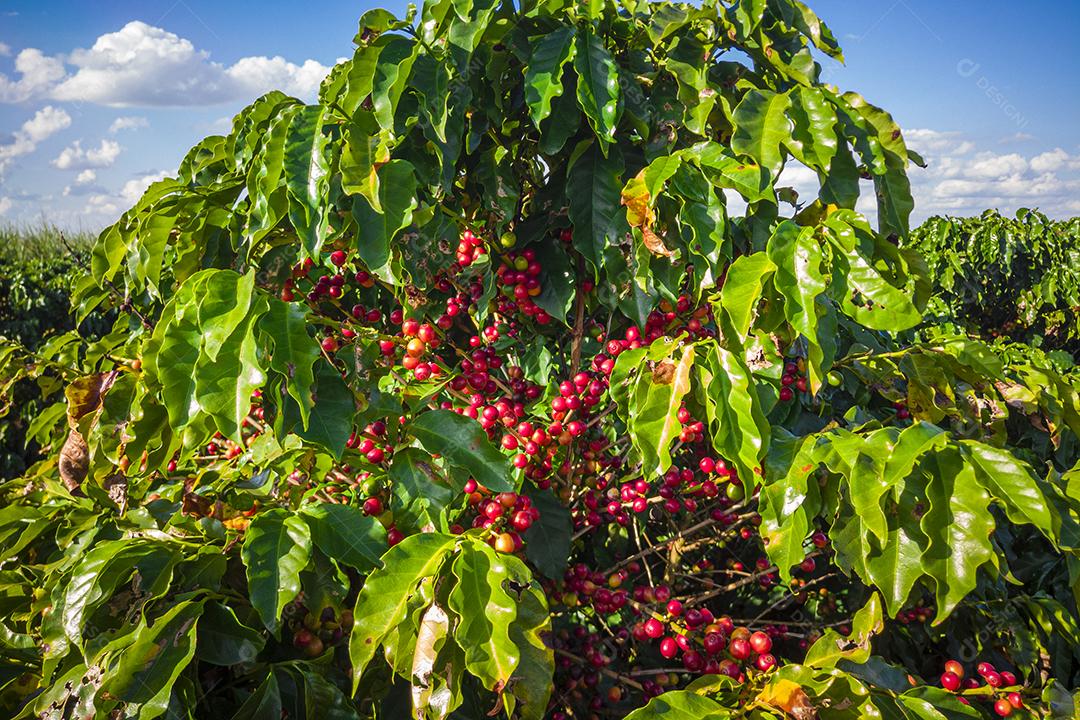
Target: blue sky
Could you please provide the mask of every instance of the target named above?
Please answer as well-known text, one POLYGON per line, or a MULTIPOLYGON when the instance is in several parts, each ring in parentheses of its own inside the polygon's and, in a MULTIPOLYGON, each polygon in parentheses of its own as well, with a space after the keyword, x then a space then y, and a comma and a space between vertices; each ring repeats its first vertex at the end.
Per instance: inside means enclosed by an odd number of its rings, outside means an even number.
MULTIPOLYGON (((225 131, 233 114, 261 93, 276 87, 310 100, 327 68, 350 54, 358 16, 372 4, 174 0, 100 3, 0 0, 0 222, 33 223, 43 218, 65 226, 97 229, 112 221, 154 179, 174 170, 188 147, 207 134, 225 131)), ((990 206, 1006 212, 1037 205, 1056 217, 1080 214, 1080 1, 1034 0, 1020 5, 999 0, 809 0, 809 4, 830 24, 845 49, 847 64, 826 63, 826 81, 861 93, 894 113, 912 144, 932 162, 929 170, 912 169, 918 219, 937 213, 975 214, 990 206)), ((811 182, 803 168, 791 167, 787 179, 798 188, 811 182)), ((383 5, 401 13, 405 3, 396 0, 383 5)))

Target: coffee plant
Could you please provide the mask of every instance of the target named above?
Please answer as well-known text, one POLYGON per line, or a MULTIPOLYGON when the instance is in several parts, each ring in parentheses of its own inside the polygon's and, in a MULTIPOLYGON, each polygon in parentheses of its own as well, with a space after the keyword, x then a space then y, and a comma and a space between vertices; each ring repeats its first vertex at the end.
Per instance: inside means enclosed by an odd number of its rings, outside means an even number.
POLYGON ((66 394, 34 429, 54 452, 4 487, 0 514, 1 704, 13 718, 663 718, 886 718, 1073 717, 1080 678, 1080 467, 1080 399, 1076 377, 1048 355, 922 323, 932 288, 925 258, 909 246, 911 153, 891 116, 858 95, 822 84, 816 56, 843 57, 831 31, 799 0, 680 3, 434 0, 400 18, 380 9, 362 16, 353 58, 334 67, 312 106, 273 91, 237 115, 230 135, 207 137, 100 237, 71 301, 76 321, 105 308, 121 313, 112 331, 98 338, 61 334, 43 348, 6 347, 4 375, 57 378, 66 394), (799 198, 779 177, 795 161, 818 172, 818 198, 799 198), (874 193, 876 227, 854 210, 861 192, 874 193))
POLYGON ((1080 245, 1080 219, 1054 222, 1037 211, 1020 210, 1015 219, 1003 217, 995 211, 987 211, 982 217, 966 219, 934 217, 913 233, 908 246, 924 254, 937 291, 927 314, 954 321, 964 328, 989 336, 1005 337, 1050 351, 1063 350, 1075 357, 1080 351, 1080 245))
MULTIPOLYGON (((68 313, 71 278, 85 271, 90 256, 80 248, 66 247, 60 255, 21 257, 11 250, 23 243, 25 236, 0 227, 0 241, 11 244, 0 252, 0 336, 35 349, 48 334, 73 330, 77 325, 68 313)), ((24 377, 4 374, 0 382, 3 391, 0 412, 0 477, 6 479, 22 474, 41 448, 29 429, 47 426, 49 419, 37 421, 44 409, 62 397, 62 383, 54 376, 35 382, 24 377)), ((84 337, 97 337, 108 332, 115 317, 115 312, 92 312, 78 327, 84 337)), ((53 239, 47 227, 32 237, 30 245, 43 244, 53 239)), ((0 347, 0 367, 6 362, 15 346, 0 347)), ((62 407, 54 407, 54 413, 63 413, 62 407)))

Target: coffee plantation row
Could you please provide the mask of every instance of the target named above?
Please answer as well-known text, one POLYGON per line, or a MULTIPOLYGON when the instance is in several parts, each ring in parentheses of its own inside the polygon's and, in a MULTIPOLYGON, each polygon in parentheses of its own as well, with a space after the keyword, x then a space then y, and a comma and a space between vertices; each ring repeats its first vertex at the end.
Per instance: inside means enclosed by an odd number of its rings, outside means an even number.
POLYGON ((272 91, 235 116, 230 134, 206 138, 101 236, 71 286, 71 328, 40 343, 8 340, 0 351, 3 383, 55 399, 36 408, 24 431, 44 456, 2 486, 0 528, 0 708, 15 718, 334 718, 575 719, 1075 717, 1080 701, 1080 383, 1069 351, 1076 336, 1076 223, 1054 223, 1033 212, 974 220, 936 219, 912 233, 909 166, 923 163, 887 111, 821 82, 816 56, 843 57, 830 29, 799 0, 680 3, 432 0, 401 18, 381 9, 362 16, 353 57, 330 71, 314 105, 272 91), (781 177, 793 161, 818 173, 819 196, 798 198, 781 177), (874 225, 854 209, 864 191, 878 204, 874 225), (985 313, 1009 299, 1008 316, 985 313))

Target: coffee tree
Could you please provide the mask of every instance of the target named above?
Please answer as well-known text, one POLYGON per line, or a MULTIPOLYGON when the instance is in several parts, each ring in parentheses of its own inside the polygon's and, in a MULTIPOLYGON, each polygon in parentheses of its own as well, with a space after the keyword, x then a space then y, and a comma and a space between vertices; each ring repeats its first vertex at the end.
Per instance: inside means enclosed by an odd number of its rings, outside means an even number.
POLYGON ((817 56, 842 57, 832 32, 799 0, 679 3, 434 1, 400 19, 380 9, 362 16, 353 58, 334 67, 312 106, 273 91, 237 115, 230 135, 207 137, 100 237, 74 300, 75 320, 106 307, 122 312, 113 332, 94 342, 63 334, 34 352, 12 345, 3 354, 5 376, 64 384, 66 397, 30 429, 55 452, 5 488, 0 524, 4 705, 14 717, 247 718, 925 718, 1073 714, 1080 656, 1076 615, 1080 407, 1075 383, 1043 358, 919 324, 931 289, 922 257, 905 246, 912 202, 906 169, 919 161, 886 111, 821 82, 817 56), (794 162, 819 175, 819 196, 799 198, 781 179, 794 162), (855 209, 862 195, 876 204, 876 227, 855 209))
POLYGON ((1037 211, 1021 209, 1014 218, 1004 217, 996 211, 988 211, 978 218, 932 218, 912 234, 909 244, 926 258, 930 274, 939 290, 936 301, 926 312, 977 330, 986 335, 1008 337, 1049 351, 1064 350, 1074 356, 1080 349, 1080 251, 1075 240, 1080 234, 1080 219, 1053 221, 1037 211))

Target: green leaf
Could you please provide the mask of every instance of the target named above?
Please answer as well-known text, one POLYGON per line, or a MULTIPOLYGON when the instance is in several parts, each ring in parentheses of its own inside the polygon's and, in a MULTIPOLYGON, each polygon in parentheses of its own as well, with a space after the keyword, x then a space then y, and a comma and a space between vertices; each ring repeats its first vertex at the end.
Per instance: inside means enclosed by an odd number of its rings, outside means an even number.
POLYGON ((678 690, 664 693, 652 699, 645 706, 634 711, 627 715, 625 720, 726 720, 732 716, 732 712, 715 701, 691 691, 678 690))
POLYGON ((302 438, 322 446, 340 459, 351 431, 353 419, 356 411, 355 400, 351 390, 345 383, 336 369, 327 362, 319 362, 316 366, 315 378, 316 384, 313 396, 313 404, 307 429, 299 425, 292 430, 302 438))
POLYGON ((792 103, 789 95, 754 89, 746 93, 734 111, 733 120, 736 129, 731 140, 731 148, 736 153, 748 156, 770 171, 774 178, 778 175, 784 164, 786 153, 782 146, 788 142, 791 134, 790 122, 786 114, 792 103))
POLYGON ((828 284, 822 269, 824 256, 814 228, 801 228, 790 221, 784 221, 775 230, 767 246, 768 256, 776 268, 773 286, 784 296, 784 310, 788 321, 807 341, 808 348, 807 361, 808 388, 812 396, 816 394, 828 371, 832 358, 826 356, 819 334, 818 320, 819 310, 818 297, 825 292, 828 284))
POLYGON ((531 499, 534 507, 540 512, 540 516, 523 534, 525 545, 525 555, 544 575, 551 579, 559 579, 567 567, 570 551, 572 532, 572 519, 566 506, 556 498, 551 490, 530 489, 524 491, 531 499))
MULTIPOLYGON (((858 555, 861 560, 860 574, 881 591, 890 615, 896 615, 902 608, 915 584, 924 573, 924 555, 929 541, 919 525, 917 479, 904 487, 896 506, 895 516, 890 518, 885 539, 871 549, 861 522, 856 517, 849 520, 848 527, 859 536, 843 550, 850 556, 858 555)), ((836 542, 842 545, 844 535, 839 535, 836 542)))
POLYGON ((196 645, 196 628, 203 610, 204 600, 181 601, 149 625, 144 622, 135 630, 134 641, 119 654, 119 662, 103 679, 97 698, 100 704, 107 697, 119 702, 141 705, 139 717, 149 719, 161 715, 166 709, 173 684, 194 656, 196 645))
POLYGON ((263 636, 257 631, 241 623, 231 608, 218 602, 211 602, 206 605, 198 626, 196 656, 202 661, 221 666, 228 666, 246 663, 253 663, 265 644, 263 636))
POLYGON ((297 403, 304 429, 308 428, 310 412, 315 403, 312 392, 314 381, 313 365, 320 354, 319 344, 308 333, 308 308, 298 303, 287 303, 270 297, 268 312, 259 320, 259 329, 270 337, 274 349, 269 355, 270 368, 284 377, 286 390, 297 403))
POLYGON ((835 293, 845 313, 861 324, 871 329, 898 332, 912 327, 921 321, 921 316, 911 299, 905 291, 889 283, 860 251, 854 228, 834 214, 826 221, 826 226, 832 231, 826 235, 838 251, 833 254, 834 268, 833 274, 835 293))
MULTIPOLYGON (((671 465, 670 446, 678 436, 682 425, 678 418, 678 412, 690 387, 690 377, 695 357, 695 346, 685 344, 677 360, 664 359, 652 370, 644 369, 639 373, 631 397, 631 411, 628 426, 629 433, 642 458, 643 471, 647 477, 653 477, 667 472, 671 465)), ((672 352, 678 353, 677 348, 671 348, 672 352)))
POLYGON ((448 596, 449 607, 459 618, 455 639, 464 650, 467 668, 489 690, 500 691, 509 681, 520 660, 520 653, 510 639, 509 628, 517 613, 517 602, 509 592, 510 584, 527 585, 532 581, 528 569, 513 556, 498 554, 484 542, 475 539, 464 544, 453 564, 453 573, 459 579, 448 596))
POLYGON ((195 366, 195 401, 214 422, 218 430, 224 435, 242 443, 244 422, 251 408, 254 392, 264 385, 266 378, 258 357, 255 327, 267 306, 265 300, 260 297, 252 306, 247 316, 220 348, 216 358, 212 359, 204 350, 195 366))
POLYGON ((290 221, 300 237, 307 255, 316 257, 326 237, 329 219, 326 198, 329 186, 330 160, 328 156, 329 140, 324 130, 325 110, 321 105, 301 107, 293 116, 288 128, 284 150, 283 180, 287 189, 290 221))
MULTIPOLYGON (((86 623, 94 610, 110 599, 118 588, 129 580, 137 569, 140 574, 140 582, 151 597, 165 590, 172 576, 172 570, 179 558, 175 549, 165 544, 144 542, 126 542, 117 540, 99 543, 83 556, 73 569, 65 587, 59 588, 63 595, 62 607, 56 610, 65 638, 81 647, 86 623)), ((54 645, 56 638, 50 635, 46 638, 54 645)))
POLYGON ((383 209, 380 194, 381 181, 378 172, 380 166, 390 161, 389 132, 379 129, 373 114, 360 111, 352 115, 352 121, 346 126, 339 164, 341 172, 341 181, 342 189, 346 194, 362 194, 372 209, 377 213, 382 213, 383 209))
POLYGON ((714 449, 736 466, 740 479, 748 491, 755 485, 760 460, 765 454, 769 444, 770 427, 760 406, 752 375, 744 358, 714 342, 709 348, 707 356, 705 384, 708 399, 707 408, 714 449))
POLYGON ((598 144, 592 142, 571 164, 568 173, 566 192, 569 200, 569 216, 573 226, 573 245, 598 273, 604 266, 603 258, 605 247, 617 241, 617 230, 625 212, 620 204, 622 187, 621 178, 624 168, 622 156, 617 147, 611 148, 606 156, 602 153, 598 144))
POLYGON ((974 468, 979 484, 1004 506, 1009 517, 1014 523, 1030 523, 1049 536, 1054 526, 1051 511, 1030 467, 1006 450, 970 440, 965 440, 960 443, 974 468))
POLYGON ((564 64, 572 59, 575 53, 575 32, 573 27, 561 27, 534 42, 531 56, 525 74, 525 87, 526 101, 529 106, 530 116, 538 130, 541 123, 551 113, 551 103, 554 98, 562 95, 564 90, 561 77, 564 64))
POLYGON ((449 85, 451 81, 450 72, 446 64, 425 53, 417 57, 410 80, 413 88, 422 98, 421 111, 423 118, 430 126, 436 138, 442 142, 446 142, 446 126, 448 118, 449 85))
POLYGON ((555 668, 554 653, 550 646, 551 618, 543 593, 533 584, 525 589, 517 599, 517 615, 509 630, 509 638, 520 654, 520 659, 506 691, 502 694, 503 700, 512 716, 515 711, 522 720, 541 720, 545 715, 553 687, 553 676, 555 668))
POLYGON ((284 169, 286 140, 292 118, 300 110, 296 105, 280 110, 271 120, 257 152, 252 161, 246 177, 246 187, 251 203, 245 226, 245 234, 252 243, 260 239, 275 227, 287 213, 289 203, 286 186, 281 182, 284 169))
POLYGON ((776 199, 769 171, 766 167, 732 156, 728 148, 718 142, 706 141, 681 151, 685 158, 697 164, 717 187, 735 190, 749 203, 764 201, 774 203, 776 199))
POLYGON ((820 172, 828 172, 840 148, 840 141, 837 134, 838 119, 835 109, 821 91, 816 88, 799 86, 790 92, 791 103, 788 114, 792 121, 792 134, 786 144, 796 159, 805 165, 820 172))
POLYGON ((432 410, 416 416, 408 427, 408 432, 413 435, 428 452, 445 458, 448 462, 469 472, 476 481, 493 492, 514 491, 513 474, 505 458, 492 444, 478 422, 448 410, 432 410))
POLYGON ((385 553, 382 559, 384 565, 368 576, 357 598, 354 613, 354 625, 350 636, 349 649, 355 691, 363 672, 384 640, 404 619, 408 603, 418 585, 422 580, 435 574, 456 543, 457 537, 432 533, 423 533, 407 537, 385 553))
POLYGON ((897 701, 902 705, 906 713, 921 720, 962 720, 966 718, 977 720, 985 717, 982 712, 968 704, 961 703, 957 696, 941 688, 929 686, 919 686, 908 690, 897 697, 897 701))
POLYGON ((394 130, 394 117, 397 106, 407 84, 409 76, 420 46, 414 40, 398 34, 387 34, 378 39, 383 42, 374 70, 371 82, 371 99, 375 116, 383 129, 394 130))
POLYGON ((536 259, 541 267, 541 292, 533 301, 552 316, 562 322, 566 322, 567 315, 572 306, 576 285, 576 278, 565 250, 560 242, 546 238, 532 247, 536 252, 536 259))
POLYGON ((300 573, 308 564, 311 553, 311 539, 309 527, 301 517, 279 507, 257 514, 247 529, 241 551, 248 581, 248 590, 252 605, 258 613, 266 628, 273 634, 278 631, 282 609, 294 600, 301 590, 300 573))
POLYGON ((767 480, 760 492, 761 535, 767 539, 766 548, 770 559, 777 567, 783 580, 788 583, 791 578, 791 568, 806 558, 804 543, 808 535, 813 517, 820 511, 821 501, 817 483, 810 480, 819 464, 814 456, 816 437, 796 438, 779 428, 771 445, 767 462, 767 480), (775 477, 775 473, 781 469, 785 471, 782 477, 775 477), (773 467, 782 464, 782 468, 773 467))
POLYGON ((458 494, 436 470, 436 465, 429 454, 417 448, 404 448, 394 453, 388 475, 392 482, 393 501, 392 508, 396 522, 401 526, 423 528, 427 527, 444 529, 447 525, 445 515, 446 509, 458 494))
POLYGON ((712 50, 704 45, 692 34, 677 36, 668 47, 665 67, 676 79, 678 87, 678 97, 683 106, 683 122, 688 130, 697 135, 706 135, 706 126, 708 118, 717 100, 717 92, 709 83, 709 65, 701 61, 712 50))
POLYGON ((363 572, 378 566, 381 556, 386 548, 386 533, 384 527, 374 518, 364 515, 360 509, 352 506, 332 503, 322 503, 314 505, 305 505, 301 512, 310 530, 311 538, 317 548, 330 558, 363 572))
POLYGON ((614 141, 619 109, 619 86, 617 65, 603 44, 601 39, 591 32, 584 32, 576 36, 576 52, 573 58, 573 63, 578 79, 576 88, 579 105, 587 117, 601 143, 609 143, 614 141))
POLYGON ((931 542, 923 557, 923 568, 936 582, 936 614, 934 624, 939 624, 977 584, 977 571, 982 565, 991 561, 996 556, 989 538, 994 528, 993 518, 988 509, 989 495, 977 481, 975 469, 956 451, 937 453, 934 457, 937 469, 926 489, 929 506, 921 521, 921 526, 931 542))
POLYGON ((397 279, 391 267, 391 243, 399 232, 410 224, 417 205, 417 181, 412 164, 404 160, 392 160, 378 169, 378 195, 383 212, 376 211, 364 195, 355 196, 352 206, 352 213, 357 225, 357 248, 360 258, 373 274, 388 283, 395 283, 397 279))
POLYGON ((282 709, 280 693, 277 680, 273 672, 269 672, 265 678, 245 701, 233 716, 231 720, 260 720, 264 718, 281 718, 282 709))
POLYGON ((729 266, 720 296, 720 304, 730 320, 731 325, 741 340, 747 338, 756 314, 757 307, 761 299, 765 284, 775 271, 776 266, 766 253, 759 252, 740 256, 729 266))
POLYGON ((303 671, 305 717, 310 718, 318 717, 327 720, 361 720, 353 701, 335 684, 318 671, 303 671))
POLYGON ((194 409, 197 414, 198 408, 194 401, 195 385, 195 366, 199 357, 201 344, 200 329, 195 308, 196 296, 209 271, 190 276, 181 286, 163 310, 144 356, 144 362, 148 377, 157 381, 161 388, 160 398, 168 413, 171 428, 177 432, 182 430, 192 418, 194 409))
POLYGON ((854 663, 864 663, 869 660, 871 650, 870 641, 873 636, 885 629, 881 598, 877 593, 873 593, 870 598, 852 619, 851 632, 844 636, 829 628, 808 650, 803 664, 811 667, 822 668, 835 667, 840 660, 847 660, 854 663))

